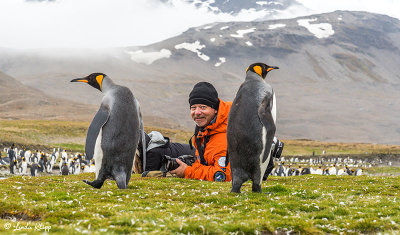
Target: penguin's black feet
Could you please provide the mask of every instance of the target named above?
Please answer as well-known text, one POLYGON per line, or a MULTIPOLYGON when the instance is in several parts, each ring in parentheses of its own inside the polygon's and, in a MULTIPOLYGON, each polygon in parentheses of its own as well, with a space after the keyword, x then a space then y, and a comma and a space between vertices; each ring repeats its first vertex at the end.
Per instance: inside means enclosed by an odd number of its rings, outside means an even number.
POLYGON ((254 192, 261 193, 262 191, 261 186, 262 185, 258 184, 253 183, 252 186, 252 192, 254 192))
POLYGON ((233 193, 242 193, 240 192, 240 188, 238 189, 234 189, 233 186, 230 192, 233 193))
POLYGON ((242 184, 232 184, 232 187, 231 192, 234 193, 240 193, 240 191, 242 184))
POLYGON ((105 181, 95 180, 93 181, 83 180, 83 182, 95 188, 100 189, 102 186, 104 182, 105 181))

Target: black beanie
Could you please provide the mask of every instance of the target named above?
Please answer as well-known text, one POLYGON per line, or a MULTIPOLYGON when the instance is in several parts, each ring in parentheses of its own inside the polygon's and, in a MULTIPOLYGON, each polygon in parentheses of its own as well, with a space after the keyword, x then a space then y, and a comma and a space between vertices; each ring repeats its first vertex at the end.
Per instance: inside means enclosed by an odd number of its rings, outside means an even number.
POLYGON ((218 94, 216 90, 213 85, 207 82, 198 82, 194 87, 192 91, 190 92, 189 97, 189 102, 190 106, 194 105, 195 104, 203 104, 211 107, 214 109, 218 110, 219 105, 219 101, 218 94))

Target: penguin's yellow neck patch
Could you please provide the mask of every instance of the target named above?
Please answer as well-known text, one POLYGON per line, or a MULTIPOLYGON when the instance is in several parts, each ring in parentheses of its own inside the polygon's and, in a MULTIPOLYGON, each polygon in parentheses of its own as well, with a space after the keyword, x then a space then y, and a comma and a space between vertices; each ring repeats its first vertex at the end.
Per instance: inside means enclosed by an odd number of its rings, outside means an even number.
POLYGON ((255 72, 262 77, 262 70, 261 66, 254 66, 253 68, 254 72, 255 72))
POLYGON ((104 76, 102 75, 98 75, 96 78, 97 81, 100 87, 100 91, 102 88, 102 83, 104 76))

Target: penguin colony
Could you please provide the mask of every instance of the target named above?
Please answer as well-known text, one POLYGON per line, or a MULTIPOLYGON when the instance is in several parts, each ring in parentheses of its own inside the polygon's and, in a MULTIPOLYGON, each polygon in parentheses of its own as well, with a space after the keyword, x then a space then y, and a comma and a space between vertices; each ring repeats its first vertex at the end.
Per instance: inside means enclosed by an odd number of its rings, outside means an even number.
POLYGON ((232 184, 231 192, 239 193, 242 184, 248 180, 252 180, 252 192, 261 192, 261 185, 264 174, 268 176, 273 167, 273 159, 271 155, 271 149, 276 129, 275 123, 276 121, 276 104, 274 92, 271 86, 264 81, 267 73, 274 69, 278 69, 278 67, 271 66, 261 63, 254 63, 247 68, 245 80, 240 87, 232 104, 228 119, 227 135, 228 145, 228 157, 231 164, 232 184))
MULTIPOLYGON (((379 166, 391 166, 392 162, 388 160, 383 160, 378 158, 371 161, 359 159, 353 159, 349 157, 320 157, 302 158, 294 157, 286 158, 283 156, 279 159, 275 159, 273 168, 269 175, 274 176, 292 176, 309 174, 328 175, 349 175, 358 176, 363 174, 363 169, 379 166)), ((66 165, 69 172, 64 172, 64 175, 78 174, 83 173, 95 172, 95 164, 94 160, 87 160, 85 155, 78 153, 67 153, 66 150, 54 149, 52 153, 45 153, 41 151, 22 150, 14 149, 17 160, 15 175, 41 176, 42 175, 62 175, 62 166, 66 165), (53 160, 55 163, 51 169, 47 168, 42 172, 39 171, 38 161, 35 160, 41 158, 49 163, 53 160), (34 174, 31 173, 34 170, 34 174)), ((0 158, 0 167, 9 171, 10 159, 8 155, 9 148, 3 148, 4 157, 0 158)))
POLYGON ((87 160, 85 155, 81 155, 80 153, 67 153, 66 150, 54 149, 52 153, 46 153, 38 150, 34 151, 23 149, 12 148, 11 152, 9 148, 5 148, 4 151, 8 155, 5 157, 0 159, 0 166, 4 165, 13 166, 10 170, 10 174, 36 176, 53 174, 68 175, 73 174, 77 175, 81 173, 95 172, 95 162, 92 160, 87 160))
MULTIPOLYGON (((281 159, 275 161, 275 166, 271 171, 270 175, 275 176, 293 176, 310 174, 321 175, 348 175, 359 176, 363 174, 363 169, 372 167, 374 163, 374 165, 382 165, 383 162, 374 162, 372 163, 361 160, 354 160, 348 157, 346 158, 328 158, 330 159, 320 158, 322 159, 316 158, 305 159, 293 158, 285 159, 285 157, 281 157, 281 159)), ((390 161, 385 164, 391 165, 390 161)))

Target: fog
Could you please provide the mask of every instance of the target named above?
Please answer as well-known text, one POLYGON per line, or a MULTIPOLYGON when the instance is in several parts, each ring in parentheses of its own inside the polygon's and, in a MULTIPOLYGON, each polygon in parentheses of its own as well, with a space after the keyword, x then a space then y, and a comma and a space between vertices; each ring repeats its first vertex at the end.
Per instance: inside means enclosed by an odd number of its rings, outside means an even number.
POLYGON ((347 0, 324 1, 312 0, 298 0, 299 4, 273 16, 269 16, 267 11, 246 10, 234 15, 212 12, 205 8, 197 8, 193 5, 181 0, 171 0, 164 4, 158 0, 60 0, 46 1, 0 0, 0 47, 17 48, 97 48, 118 47, 138 45, 146 45, 178 35, 190 28, 214 22, 241 21, 250 21, 262 18, 290 18, 309 14, 333 11, 338 9, 345 10, 361 10, 387 14, 396 17, 400 17, 400 1, 390 0, 381 0, 378 4, 372 0, 355 1, 347 0))

